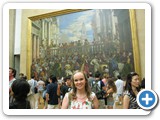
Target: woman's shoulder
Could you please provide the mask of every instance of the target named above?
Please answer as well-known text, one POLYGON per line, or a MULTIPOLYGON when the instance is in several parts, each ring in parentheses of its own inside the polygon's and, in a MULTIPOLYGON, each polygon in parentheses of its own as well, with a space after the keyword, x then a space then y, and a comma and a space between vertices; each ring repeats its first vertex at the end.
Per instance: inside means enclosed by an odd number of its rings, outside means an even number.
POLYGON ((65 97, 70 100, 72 99, 72 90, 69 92, 65 93, 65 97))
POLYGON ((130 96, 131 95, 129 91, 127 89, 125 92, 124 90, 124 95, 130 96))

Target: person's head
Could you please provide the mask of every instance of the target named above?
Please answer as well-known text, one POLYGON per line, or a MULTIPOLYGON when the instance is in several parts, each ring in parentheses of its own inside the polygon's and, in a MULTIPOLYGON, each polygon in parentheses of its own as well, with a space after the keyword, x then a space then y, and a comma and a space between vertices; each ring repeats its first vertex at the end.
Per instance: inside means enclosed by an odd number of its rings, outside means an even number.
POLYGON ((13 68, 9 67, 9 77, 11 77, 15 78, 16 76, 16 70, 13 68))
POLYGON ((76 94, 77 90, 80 90, 85 89, 86 94, 87 92, 87 97, 89 97, 91 92, 90 87, 88 83, 88 80, 86 76, 83 72, 79 71, 76 71, 72 76, 72 81, 73 93, 76 94))
POLYGON ((33 75, 32 74, 31 79, 35 79, 35 76, 33 75))
POLYGON ((58 82, 57 81, 57 77, 53 75, 52 74, 49 78, 49 82, 52 83, 58 82))
POLYGON ((23 73, 19 73, 19 78, 21 78, 25 75, 23 73))
POLYGON ((25 74, 22 78, 21 76, 22 79, 27 80, 27 76, 25 74))
POLYGON ((140 83, 139 79, 139 75, 135 72, 130 72, 127 76, 125 88, 125 90, 127 90, 131 92, 133 92, 132 88, 136 88, 139 92, 140 83))
POLYGON ((117 88, 113 80, 108 80, 107 87, 112 88, 115 94, 117 92, 117 88))
POLYGON ((98 71, 95 72, 95 77, 96 79, 100 79, 101 75, 102 74, 98 71))
POLYGON ((71 84, 71 76, 68 76, 64 78, 64 80, 67 86, 71 86, 72 82, 71 84))
POLYGON ((20 79, 18 79, 14 81, 11 87, 11 88, 13 92, 14 98, 18 101, 22 101, 26 99, 27 98, 27 94, 28 94, 30 90, 30 86, 28 82, 26 80, 20 79))
POLYGON ((93 77, 93 73, 91 72, 89 72, 89 77, 93 77))
POLYGON ((117 79, 121 79, 121 76, 119 75, 118 74, 117 79))

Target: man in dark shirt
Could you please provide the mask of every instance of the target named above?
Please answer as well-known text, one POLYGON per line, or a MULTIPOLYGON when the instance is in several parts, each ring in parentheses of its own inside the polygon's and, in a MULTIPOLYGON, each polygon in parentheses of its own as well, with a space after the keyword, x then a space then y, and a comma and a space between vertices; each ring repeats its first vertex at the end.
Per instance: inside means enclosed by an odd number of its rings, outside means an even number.
POLYGON ((58 87, 57 80, 57 78, 53 75, 52 74, 49 78, 49 82, 51 83, 47 86, 46 98, 46 102, 48 102, 48 109, 58 109, 59 108, 58 104, 59 104, 58 100, 58 96, 60 96, 60 87, 58 87))

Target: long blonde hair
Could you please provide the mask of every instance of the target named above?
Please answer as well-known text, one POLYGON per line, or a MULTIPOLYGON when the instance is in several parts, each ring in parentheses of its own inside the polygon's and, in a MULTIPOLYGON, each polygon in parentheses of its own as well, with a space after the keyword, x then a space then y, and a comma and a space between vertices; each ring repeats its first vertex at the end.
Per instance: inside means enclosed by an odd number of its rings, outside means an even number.
POLYGON ((87 97, 90 101, 91 97, 90 99, 91 91, 91 89, 89 85, 87 77, 84 73, 85 72, 79 71, 75 71, 73 74, 71 80, 72 78, 72 86, 73 90, 71 92, 71 99, 76 99, 77 97, 76 96, 77 88, 75 87, 74 80, 74 75, 77 73, 82 73, 84 76, 86 82, 85 85, 85 91, 87 95, 87 97))

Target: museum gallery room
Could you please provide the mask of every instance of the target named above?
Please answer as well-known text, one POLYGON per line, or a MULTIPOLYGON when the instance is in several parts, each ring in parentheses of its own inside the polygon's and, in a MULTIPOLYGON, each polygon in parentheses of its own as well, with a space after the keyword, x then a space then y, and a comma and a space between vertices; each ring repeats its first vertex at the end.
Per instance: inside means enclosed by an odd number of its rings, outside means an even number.
MULTIPOLYGON (((63 9, 59 10, 49 9, 10 9, 9 12, 9 67, 16 69, 16 74, 15 78, 19 80, 21 72, 24 79, 25 76, 26 81, 31 80, 32 75, 37 82, 40 79, 46 83, 51 75, 56 76, 58 84, 64 84, 64 79, 68 76, 72 76, 76 70, 82 71, 89 79, 90 72, 94 76, 98 70, 99 71, 103 80, 104 75, 107 75, 107 78, 115 82, 117 80, 117 76, 120 75, 125 87, 127 74, 131 72, 136 72, 139 76, 140 84, 145 75, 145 9, 63 9)), ((41 94, 38 99, 38 105, 35 109, 44 109, 45 105, 45 101, 41 94)), ((122 109, 124 105, 115 102, 113 108, 114 109, 122 109)), ((118 99, 113 95, 115 101, 118 99)))

